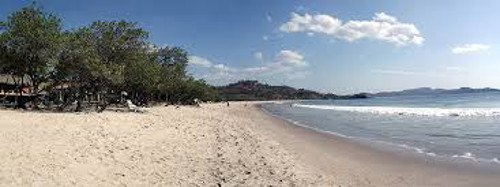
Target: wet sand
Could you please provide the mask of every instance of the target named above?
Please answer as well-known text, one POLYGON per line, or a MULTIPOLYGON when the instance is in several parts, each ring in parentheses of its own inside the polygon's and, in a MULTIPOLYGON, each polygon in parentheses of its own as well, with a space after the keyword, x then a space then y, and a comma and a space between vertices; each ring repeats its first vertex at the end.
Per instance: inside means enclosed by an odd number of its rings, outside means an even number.
MULTIPOLYGON (((492 172, 486 171, 474 166, 443 162, 435 159, 418 156, 412 153, 404 152, 399 153, 392 150, 385 150, 332 134, 318 131, 306 128, 289 123, 279 118, 268 115, 264 115, 259 118, 271 121, 273 125, 269 125, 262 127, 268 132, 272 132, 275 140, 282 143, 281 145, 289 150, 294 150, 298 155, 299 161, 310 166, 323 175, 328 180, 333 181, 344 186, 500 186, 500 176, 498 172, 492 172)), ((263 110, 257 105, 256 110, 263 110)), ((256 113, 258 116, 263 114, 256 113)))

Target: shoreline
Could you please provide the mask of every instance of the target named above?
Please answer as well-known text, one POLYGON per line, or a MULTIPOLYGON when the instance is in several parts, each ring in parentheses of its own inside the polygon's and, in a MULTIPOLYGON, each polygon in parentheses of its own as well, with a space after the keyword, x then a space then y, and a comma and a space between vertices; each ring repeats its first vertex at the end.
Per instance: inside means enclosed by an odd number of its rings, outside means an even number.
POLYGON ((441 165, 441 167, 447 167, 451 169, 463 169, 471 171, 479 172, 494 173, 500 175, 500 163, 485 159, 483 160, 474 160, 478 158, 465 158, 456 155, 452 157, 437 155, 431 152, 423 152, 421 148, 409 146, 404 144, 399 144, 383 141, 376 141, 376 142, 365 139, 350 136, 342 134, 336 132, 328 131, 312 127, 274 114, 268 111, 260 104, 256 104, 256 107, 264 113, 284 122, 285 123, 297 126, 322 134, 330 135, 334 137, 341 138, 351 143, 363 146, 368 149, 387 152, 400 156, 414 159, 423 160, 426 162, 430 162, 441 165))
POLYGON ((370 182, 368 184, 361 181, 354 180, 350 177, 337 174, 334 181, 360 182, 350 184, 355 186, 364 185, 385 186, 389 185, 432 186, 496 186, 500 185, 500 180, 497 171, 484 170, 473 163, 453 163, 408 152, 399 152, 395 149, 382 149, 370 144, 345 137, 332 133, 292 123, 288 120, 270 113, 263 108, 260 103, 254 104, 255 110, 272 119, 276 124, 271 127, 266 127, 271 131, 276 132, 279 142, 284 142, 288 148, 298 152, 303 161, 313 166, 326 174, 331 173, 339 167, 344 168, 349 174, 345 175, 361 175, 370 182), (299 141, 293 141, 293 139, 302 139, 299 141))
POLYGON ((225 103, 206 104, 199 107, 182 106, 178 107, 153 107, 146 113, 130 113, 106 111, 102 113, 43 113, 8 110, 0 110, 0 157, 4 158, 0 164, 0 186, 119 186, 123 185, 140 186, 270 186, 471 186, 500 186, 500 179, 495 175, 481 174, 458 170, 451 170, 418 160, 399 156, 391 153, 371 148, 348 139, 294 125, 265 113, 258 105, 264 102, 231 102, 228 108, 225 103))

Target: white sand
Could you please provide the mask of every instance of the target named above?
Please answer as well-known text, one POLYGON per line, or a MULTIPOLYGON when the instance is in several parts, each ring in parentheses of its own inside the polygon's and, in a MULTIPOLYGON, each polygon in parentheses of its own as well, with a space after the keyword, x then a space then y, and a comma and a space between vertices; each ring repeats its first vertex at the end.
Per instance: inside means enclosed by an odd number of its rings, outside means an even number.
POLYGON ((8 111, 0 110, 0 186, 73 186, 106 186, 125 185, 132 186, 165 185, 169 186, 186 185, 216 186, 219 184, 232 186, 240 184, 247 185, 278 185, 326 185, 320 175, 312 173, 294 160, 294 156, 269 137, 261 134, 254 130, 256 125, 251 119, 229 112, 235 105, 228 108, 223 105, 210 105, 202 108, 184 107, 177 109, 173 107, 157 107, 144 114, 106 112, 99 114, 95 113, 85 114, 61 114, 8 111))
POLYGON ((342 139, 287 124, 264 114, 258 109, 250 105, 246 106, 242 103, 232 103, 229 108, 222 104, 205 105, 201 108, 187 107, 157 107, 144 114, 106 112, 102 113, 78 114, 69 113, 63 114, 24 112, 0 110, 0 186, 149 186, 153 185, 166 186, 219 186, 262 186, 266 185, 281 186, 448 186, 498 186, 500 181, 498 177, 457 172, 431 166, 407 159, 400 159, 353 144, 342 139))

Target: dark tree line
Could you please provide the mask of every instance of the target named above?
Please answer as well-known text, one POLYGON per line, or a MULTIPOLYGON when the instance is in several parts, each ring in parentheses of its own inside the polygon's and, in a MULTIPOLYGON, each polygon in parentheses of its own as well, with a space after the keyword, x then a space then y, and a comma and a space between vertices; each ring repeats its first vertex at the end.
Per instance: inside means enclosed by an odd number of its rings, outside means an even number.
MULTIPOLYGON (((59 97, 55 96, 50 99, 52 103, 58 103, 60 107, 78 101, 80 109, 82 103, 96 97, 102 101, 100 105, 106 105, 113 102, 117 95, 121 97, 125 91, 127 97, 138 103, 146 104, 152 101, 164 101, 172 103, 190 103, 196 98, 203 100, 215 100, 217 96, 216 90, 202 80, 197 80, 187 74, 188 54, 184 49, 176 47, 156 47, 148 41, 148 32, 138 26, 137 23, 124 21, 97 21, 87 26, 66 31, 62 29, 61 19, 52 14, 44 12, 35 5, 31 5, 11 14, 5 21, 0 22, 0 73, 4 75, 10 75, 21 84, 28 84, 34 94, 45 93, 53 94, 58 93, 59 97)), ((42 102, 37 96, 32 99, 34 106, 39 106, 42 102)))

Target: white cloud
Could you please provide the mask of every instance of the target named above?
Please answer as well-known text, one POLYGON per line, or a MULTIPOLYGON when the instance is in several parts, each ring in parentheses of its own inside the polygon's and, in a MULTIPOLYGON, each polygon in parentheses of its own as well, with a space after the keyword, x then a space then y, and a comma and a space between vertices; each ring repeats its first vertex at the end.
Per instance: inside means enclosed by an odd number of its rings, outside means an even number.
POLYGON ((297 52, 296 51, 286 50, 282 50, 277 54, 276 59, 277 62, 291 65, 296 66, 304 66, 308 65, 303 56, 297 52))
POLYGON ((288 33, 304 32, 307 33, 319 33, 328 35, 351 42, 362 39, 371 39, 378 40, 394 44, 400 46, 411 45, 409 44, 419 45, 423 44, 424 40, 416 26, 414 24, 398 22, 398 19, 385 13, 376 13, 372 20, 351 20, 344 23, 339 19, 333 16, 324 14, 313 15, 307 14, 301 15, 293 12, 290 20, 280 26, 280 31, 288 33))
POLYGON ((210 61, 204 58, 196 56, 189 56, 188 59, 189 60, 188 63, 195 66, 208 67, 212 67, 213 65, 214 64, 210 61))
POLYGON ((241 70, 244 72, 253 73, 257 73, 264 72, 269 70, 269 67, 265 66, 261 66, 259 67, 255 67, 245 68, 241 70))
POLYGON ((457 54, 471 54, 489 50, 491 48, 489 45, 481 44, 465 44, 453 48, 452 51, 452 53, 457 54))
POLYGON ((263 58, 263 53, 261 52, 257 52, 255 53, 254 54, 254 58, 256 58, 258 60, 262 60, 263 58))
POLYGON ((229 67, 223 64, 217 64, 213 66, 214 69, 219 71, 220 72, 231 72, 236 70, 234 69, 229 67))
POLYGON ((371 70, 372 73, 380 74, 397 75, 413 76, 414 75, 423 75, 422 73, 410 71, 402 70, 394 70, 378 69, 374 69, 376 70, 371 70))
POLYGON ((446 66, 442 68, 448 71, 460 71, 464 70, 460 67, 454 66, 446 66))
POLYGON ((223 64, 216 64, 209 60, 205 58, 197 56, 189 56, 188 59, 189 59, 188 64, 192 65, 196 67, 201 67, 205 69, 208 69, 211 73, 220 74, 226 74, 232 72, 238 71, 238 70, 227 66, 223 64))
POLYGON ((273 19, 270 13, 267 13, 266 15, 266 19, 268 22, 272 22, 273 19))
MULTIPOLYGON (((216 84, 227 84, 227 83, 243 79, 257 79, 261 80, 280 79, 283 81, 295 79, 303 79, 310 73, 304 69, 308 64, 303 55, 296 51, 288 50, 282 50, 276 54, 272 61, 266 62, 263 66, 258 66, 242 68, 232 67, 222 64, 216 64, 204 58, 196 56, 191 56, 189 63, 199 68, 193 69, 196 77, 205 79, 216 84)), ((263 56, 261 52, 257 52, 254 56, 263 60, 263 56)))
POLYGON ((308 66, 308 64, 305 60, 303 56, 299 52, 290 50, 281 50, 274 58, 274 60, 262 66, 253 67, 245 68, 241 69, 240 72, 245 73, 269 73, 276 74, 291 71, 298 69, 302 69, 303 67, 308 66))
POLYGON ((296 13, 292 13, 292 17, 290 21, 280 26, 280 30, 287 33, 296 32, 304 32, 308 31, 313 32, 329 34, 334 34, 338 28, 342 27, 342 21, 338 19, 331 16, 325 15, 317 15, 313 16, 308 14, 300 15, 296 13))
POLYGON ((268 36, 264 36, 261 38, 265 41, 269 40, 269 37, 268 36))

